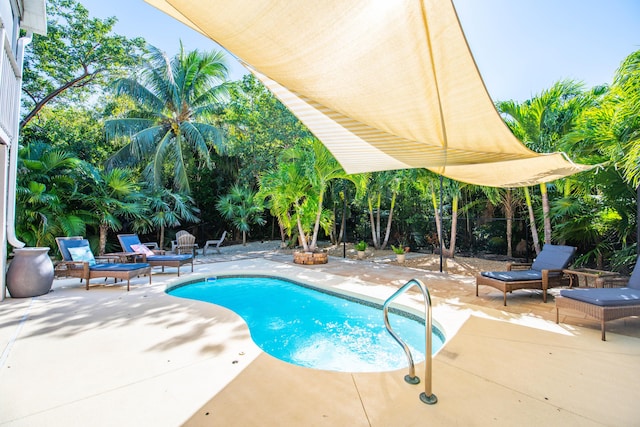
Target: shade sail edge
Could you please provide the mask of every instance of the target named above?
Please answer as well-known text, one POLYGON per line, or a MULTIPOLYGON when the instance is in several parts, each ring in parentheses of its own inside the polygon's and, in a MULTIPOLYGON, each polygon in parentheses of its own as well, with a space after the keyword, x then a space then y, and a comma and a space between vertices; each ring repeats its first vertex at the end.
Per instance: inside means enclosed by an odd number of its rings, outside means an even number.
POLYGON ((453 179, 478 185, 509 187, 539 184, 587 170, 592 166, 576 165, 559 153, 536 154, 515 138, 493 106, 467 44, 451 1, 406 1, 402 3, 373 3, 362 0, 345 3, 335 0, 294 8, 287 0, 272 0, 250 8, 250 0, 241 0, 224 6, 213 1, 206 4, 193 0, 144 0, 149 4, 186 24, 218 43, 251 68, 251 72, 321 140, 348 173, 413 168, 427 168, 453 179), (379 62, 381 49, 385 51, 385 68, 379 62), (341 37, 345 37, 338 50, 334 47, 341 37))

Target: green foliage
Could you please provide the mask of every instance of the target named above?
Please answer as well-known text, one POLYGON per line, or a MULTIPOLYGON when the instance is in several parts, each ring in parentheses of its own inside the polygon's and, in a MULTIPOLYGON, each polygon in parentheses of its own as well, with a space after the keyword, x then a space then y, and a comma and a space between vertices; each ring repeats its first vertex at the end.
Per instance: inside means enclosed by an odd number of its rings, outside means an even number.
POLYGON ((402 245, 398 246, 391 245, 392 251, 396 254, 402 254, 406 253, 405 249, 402 245))
POLYGON ((354 246, 357 251, 365 251, 367 247, 367 243, 363 240, 357 242, 354 246))
POLYGON ((194 223, 200 222, 200 219, 196 216, 200 211, 195 205, 194 199, 186 194, 175 192, 169 189, 161 187, 157 187, 148 183, 143 183, 141 190, 142 195, 143 211, 143 215, 134 215, 131 222, 131 227, 135 232, 147 233, 159 231, 158 240, 162 249, 168 240, 165 235, 165 228, 181 226, 183 222, 194 223))
POLYGON ((95 165, 102 164, 113 151, 113 147, 105 142, 103 123, 100 116, 92 109, 88 109, 82 106, 75 105, 71 106, 47 107, 43 108, 35 119, 22 132, 22 140, 27 141, 38 141, 45 142, 53 147, 73 154, 80 159, 95 165))
POLYGON ((48 23, 47 36, 35 35, 30 48, 25 52, 23 90, 23 103, 26 113, 21 122, 21 128, 31 121, 46 104, 61 105, 86 101, 96 97, 106 86, 109 80, 138 65, 140 59, 139 54, 145 45, 141 38, 131 39, 111 33, 116 21, 115 17, 105 19, 91 18, 87 9, 75 0, 48 0, 47 5, 48 23))
POLYGON ((256 193, 249 189, 238 185, 234 185, 228 194, 220 198, 217 204, 217 208, 225 219, 231 220, 233 224, 243 235, 243 244, 246 244, 246 236, 250 231, 253 224, 262 225, 266 222, 262 216, 264 208, 261 199, 256 197, 256 193))
POLYGON ((318 234, 321 227, 328 235, 333 221, 333 212, 324 207, 324 196, 330 181, 338 179, 350 179, 341 167, 325 147, 316 138, 299 141, 294 147, 283 152, 278 168, 261 176, 259 196, 263 199, 269 199, 269 206, 272 213, 290 236, 297 233, 305 250, 315 250, 318 234))
POLYGON ((188 194, 190 189, 187 167, 190 161, 197 161, 210 169, 214 167, 209 154, 210 150, 223 151, 221 134, 216 126, 209 124, 208 119, 219 109, 222 102, 226 100, 227 90, 225 83, 228 74, 223 52, 201 53, 197 51, 185 52, 181 43, 180 52, 170 60, 164 53, 153 47, 149 47, 150 54, 145 58, 145 63, 140 75, 116 80, 112 87, 116 95, 125 95, 134 101, 137 109, 125 117, 108 120, 105 124, 108 139, 130 136, 131 142, 120 149, 109 161, 109 166, 145 163, 145 178, 156 186, 164 186, 165 176, 170 177, 176 190, 188 194))
POLYGON ((503 254, 505 251, 507 246, 506 241, 504 237, 494 236, 489 239, 487 243, 487 250, 492 253, 497 254, 503 254))
POLYGON ((80 180, 77 174, 84 166, 83 162, 69 154, 42 143, 33 143, 19 151, 18 168, 18 176, 16 192, 16 236, 30 246, 43 246, 56 247, 55 237, 62 235, 84 235, 86 223, 90 223, 93 219, 90 212, 81 209, 78 203, 76 182, 80 180))
POLYGON ((253 187, 257 182, 260 174, 276 168, 280 155, 285 149, 293 147, 298 141, 311 137, 311 133, 306 128, 290 111, 253 76, 247 74, 241 82, 236 82, 230 85, 230 100, 224 110, 224 114, 220 119, 226 129, 226 139, 228 155, 238 159, 237 170, 237 179, 240 184, 253 187))

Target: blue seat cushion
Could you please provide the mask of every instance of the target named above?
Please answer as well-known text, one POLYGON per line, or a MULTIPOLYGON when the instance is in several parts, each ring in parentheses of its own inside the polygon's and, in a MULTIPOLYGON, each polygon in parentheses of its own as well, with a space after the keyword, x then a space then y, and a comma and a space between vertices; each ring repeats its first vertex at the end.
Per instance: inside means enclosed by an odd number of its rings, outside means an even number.
POLYGON ((133 245, 137 245, 141 244, 139 237, 136 235, 120 235, 119 238, 120 241, 124 251, 127 252, 135 252, 135 250, 133 250, 131 246, 133 245))
POLYGON ((640 265, 639 267, 637 262, 636 265, 629 280, 627 287, 640 290, 640 265))
POLYGON ((635 305, 640 305, 640 290, 629 288, 592 288, 588 289, 564 289, 560 291, 560 296, 599 306, 608 307, 635 305))
POLYGON ((133 271, 151 266, 147 263, 100 263, 94 265, 90 267, 90 270, 95 271, 133 271))
POLYGON ((188 260, 192 258, 193 258, 193 256, 188 254, 184 254, 182 255, 159 255, 147 256, 147 260, 150 261, 179 261, 188 260))
POLYGON ((88 240, 84 239, 59 239, 59 246, 62 257, 64 261, 73 261, 72 257, 69 251, 69 248, 75 248, 88 247, 90 246, 88 240))
POLYGON ((575 247, 559 245, 546 244, 531 266, 531 269, 540 271, 543 270, 563 269, 568 266, 575 253, 576 249, 575 247))
POLYGON ((482 276, 483 276, 506 282, 517 281, 523 281, 542 280, 542 272, 535 270, 516 270, 514 271, 485 272, 481 272, 482 276))

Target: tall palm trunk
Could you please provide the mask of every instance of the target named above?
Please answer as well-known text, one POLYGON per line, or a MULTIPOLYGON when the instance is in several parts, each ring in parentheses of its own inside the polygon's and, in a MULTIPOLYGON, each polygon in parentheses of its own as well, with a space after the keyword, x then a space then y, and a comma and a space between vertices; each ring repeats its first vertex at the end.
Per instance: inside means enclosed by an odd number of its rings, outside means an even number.
POLYGON ((455 254, 455 250, 457 230, 458 206, 458 198, 456 195, 452 200, 452 216, 450 240, 450 244, 449 248, 447 252, 449 257, 453 258, 455 254))
POLYGON ((551 231, 552 233, 550 218, 550 210, 547 189, 546 183, 540 184, 542 203, 543 214, 544 224, 544 244, 551 244, 551 231))
POLYGON ((438 247, 444 247, 444 244, 441 245, 442 239, 441 221, 438 207, 438 203, 435 191, 431 186, 431 195, 432 205, 434 210, 434 214, 436 225, 438 241, 438 247))
POLYGON ((388 219, 387 224, 384 240, 381 245, 380 249, 384 249, 388 243, 389 238, 390 236, 392 220, 397 194, 396 192, 393 192, 392 195, 390 210, 388 219))
POLYGON ((318 200, 318 208, 314 225, 312 239, 310 246, 310 250, 315 250, 317 245, 317 241, 322 213, 323 208, 324 190, 321 188, 318 200))
POLYGON ((513 255, 512 243, 513 225, 513 204, 512 189, 507 187, 505 194, 504 203, 504 208, 506 220, 506 229, 507 251, 507 257, 511 258, 513 255))
POLYGON ((105 254, 107 235, 109 227, 105 224, 100 224, 99 229, 99 255, 101 256, 105 254))
POLYGON ((160 229, 159 248, 161 250, 165 249, 164 248, 164 244, 165 226, 161 224, 160 229))
POLYGON ((436 224, 437 235, 438 241, 438 245, 439 247, 442 241, 442 233, 441 224, 440 211, 439 213, 437 198, 434 190, 432 189, 431 195, 433 210, 434 208, 434 216, 436 224))
POLYGON ((534 248, 536 255, 540 254, 541 250, 540 246, 538 233, 530 193, 528 187, 524 187, 524 191, 529 217, 530 226, 534 248))
POLYGON ((299 237, 300 242, 303 247, 303 250, 306 252, 310 251, 310 250, 301 220, 300 206, 296 203, 295 206, 297 214, 296 217, 296 221, 298 229, 299 237))
MULTIPOLYGON (((368 198, 368 207, 370 219, 373 244, 374 248, 379 249, 379 239, 378 241, 379 231, 376 229, 379 227, 379 223, 376 223, 374 216, 373 204, 372 203, 371 198, 368 198)), ((378 205, 378 209, 379 211, 379 207, 378 205)))

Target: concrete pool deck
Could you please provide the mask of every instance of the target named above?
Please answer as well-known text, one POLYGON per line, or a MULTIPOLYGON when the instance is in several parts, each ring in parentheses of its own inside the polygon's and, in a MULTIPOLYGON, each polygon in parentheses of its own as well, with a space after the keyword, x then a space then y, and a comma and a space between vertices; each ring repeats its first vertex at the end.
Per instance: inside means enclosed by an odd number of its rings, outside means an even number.
MULTIPOLYGON (((300 266, 292 264, 290 255, 280 255, 268 250, 249 251, 227 246, 221 255, 199 257, 193 273, 176 275, 173 268, 163 273, 155 269, 151 287, 144 278, 133 280, 130 293, 121 285, 92 286, 87 292, 77 279, 55 280, 53 292, 37 298, 6 299, 0 305, 0 426, 342 426, 495 425, 630 426, 639 424, 640 412, 636 397, 640 395, 640 318, 631 318, 608 322, 607 341, 602 343, 598 324, 575 313, 562 313, 565 323, 555 325, 555 308, 552 297, 545 305, 537 292, 520 291, 508 296, 508 307, 502 307, 502 294, 493 288, 481 288, 481 297, 475 297, 474 277, 427 272, 383 263, 332 258, 325 266, 300 266), (271 274, 384 299, 414 276, 428 284, 434 304, 434 319, 443 328, 448 340, 433 361, 433 392, 439 399, 435 406, 424 405, 418 398, 425 385, 408 385, 402 380, 407 371, 353 374, 322 371, 289 365, 264 353, 252 342, 244 321, 229 310, 210 304, 167 296, 164 289, 184 280, 233 273, 271 274)), ((400 302, 420 312, 420 294, 412 292, 400 302)), ((424 364, 419 364, 415 373, 424 378, 424 364)))

